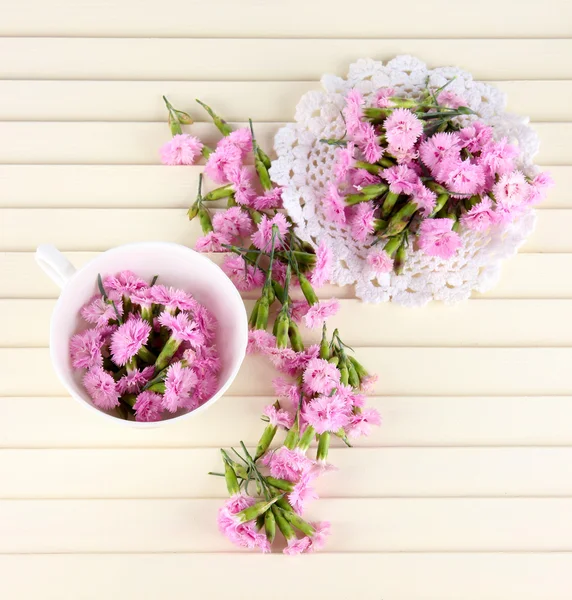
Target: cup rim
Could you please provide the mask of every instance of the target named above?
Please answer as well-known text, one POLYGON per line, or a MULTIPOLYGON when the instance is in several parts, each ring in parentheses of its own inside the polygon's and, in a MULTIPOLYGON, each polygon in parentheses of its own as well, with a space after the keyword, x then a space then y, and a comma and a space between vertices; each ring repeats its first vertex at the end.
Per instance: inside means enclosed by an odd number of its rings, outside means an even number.
POLYGON ((225 382, 211 398, 195 409, 171 418, 152 422, 133 421, 120 418, 99 409, 77 395, 75 391, 68 385, 66 373, 55 355, 54 345, 53 341, 56 335, 54 317, 60 306, 66 290, 67 284, 61 289, 50 318, 50 342, 49 346, 51 363, 60 381, 74 400, 93 412, 110 421, 138 429, 152 429, 184 420, 202 412, 211 406, 223 396, 237 376, 245 357, 248 340, 248 319, 245 305, 239 292, 225 272, 215 263, 202 254, 184 245, 172 242, 154 241, 134 242, 113 247, 100 253, 75 271, 72 280, 87 267, 98 261, 102 256, 116 253, 120 251, 144 247, 165 248, 171 248, 188 253, 211 269, 218 272, 229 283, 232 290, 230 294, 244 316, 240 323, 239 335, 241 339, 241 344, 236 363, 225 382))

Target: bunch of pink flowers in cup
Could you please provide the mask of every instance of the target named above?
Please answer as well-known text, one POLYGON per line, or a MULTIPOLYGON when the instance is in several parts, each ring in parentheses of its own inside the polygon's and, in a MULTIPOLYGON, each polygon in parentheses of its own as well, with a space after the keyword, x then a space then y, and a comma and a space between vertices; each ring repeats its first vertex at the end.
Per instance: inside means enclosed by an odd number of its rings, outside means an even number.
POLYGON ((366 407, 364 394, 376 381, 357 360, 336 329, 329 337, 324 322, 338 311, 338 302, 320 300, 314 290, 328 281, 332 258, 330 249, 325 245, 313 246, 299 239, 288 216, 282 210, 282 189, 273 184, 269 175, 270 159, 257 143, 252 126, 234 130, 207 106, 202 104, 223 136, 215 149, 207 147, 197 138, 182 131, 181 125, 193 122, 188 114, 176 109, 166 100, 173 138, 161 148, 163 163, 177 165, 192 164, 202 156, 207 159, 204 172, 218 187, 207 193, 203 192, 201 174, 197 198, 189 210, 189 219, 198 218, 203 232, 195 247, 201 251, 229 253, 222 266, 240 291, 258 290, 259 294, 249 318, 250 329, 248 351, 264 354, 284 376, 274 380, 277 400, 264 408, 262 419, 267 423, 256 449, 251 451, 241 442, 240 449, 221 450, 225 473, 214 473, 225 478, 230 498, 219 510, 218 528, 236 545, 268 552, 278 531, 282 534, 287 555, 315 551, 322 547, 329 532, 329 522, 312 522, 303 518, 307 503, 318 498, 314 488, 315 478, 333 468, 327 461, 331 438, 338 438, 349 446, 351 438, 369 434, 371 426, 380 425, 380 417, 376 410, 366 407), (300 326, 322 330, 321 343, 306 346, 302 338, 300 326), (277 446, 271 447, 279 431, 284 434, 277 446), (316 445, 314 458, 307 455, 314 441, 316 445), (214 208, 222 202, 227 203, 224 209, 214 208))
POLYGON ((457 118, 474 114, 463 98, 442 87, 434 91, 427 89, 421 98, 396 97, 392 88, 382 88, 367 103, 359 91, 354 89, 347 94, 343 111, 346 132, 342 139, 330 139, 323 142, 339 146, 333 181, 328 184, 322 203, 323 214, 334 225, 349 226, 354 238, 369 248, 368 263, 377 274, 394 271, 399 275, 406 263, 408 249, 415 248, 430 256, 446 260, 453 257, 462 244, 460 233, 463 229, 481 232, 508 225, 532 204, 539 202, 553 183, 547 172, 528 177, 516 167, 519 150, 504 138, 495 140, 493 128, 478 120, 472 120, 462 126, 457 118))
POLYGON ((74 335, 70 341, 70 354, 73 368, 83 371, 82 382, 96 407, 105 411, 114 411, 124 418, 145 422, 162 420, 170 415, 193 410, 209 399, 217 391, 220 360, 215 344, 216 322, 212 314, 187 292, 158 284, 155 278, 150 284, 129 270, 98 279, 99 292, 80 310, 81 317, 90 327, 74 335))

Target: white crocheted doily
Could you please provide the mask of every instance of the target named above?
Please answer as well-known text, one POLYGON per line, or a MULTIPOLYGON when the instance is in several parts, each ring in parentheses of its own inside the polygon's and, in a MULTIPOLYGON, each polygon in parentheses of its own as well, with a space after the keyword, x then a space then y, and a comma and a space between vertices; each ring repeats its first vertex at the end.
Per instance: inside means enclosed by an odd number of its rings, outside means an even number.
MULTIPOLYGON (((464 97, 482 121, 494 127, 496 139, 506 137, 520 148, 519 168, 529 175, 537 174, 532 159, 538 149, 538 137, 528 125, 529 119, 505 113, 506 99, 503 92, 485 83, 474 81, 470 73, 454 67, 430 69, 416 57, 399 56, 385 64, 369 59, 362 59, 351 65, 346 79, 331 75, 322 76, 323 91, 310 91, 302 97, 296 109, 295 122, 280 129, 274 141, 278 158, 272 163, 271 178, 284 188, 283 199, 285 208, 296 225, 296 232, 303 239, 315 245, 324 239, 334 252, 332 283, 340 285, 355 284, 356 295, 364 301, 376 303, 391 300, 403 305, 420 306, 434 299, 451 303, 467 299, 473 290, 483 292, 492 288, 498 279, 502 260, 515 254, 535 226, 534 210, 530 209, 508 226, 497 227, 486 233, 478 233, 465 230, 460 232, 464 245, 452 259, 442 260, 411 249, 402 275, 388 274, 375 276, 366 261, 367 246, 353 239, 349 228, 329 223, 322 213, 321 202, 327 182, 331 180, 335 158, 335 148, 319 141, 323 138, 341 138, 346 130, 341 114, 345 96, 351 88, 357 88, 367 100, 381 87, 392 87, 399 96, 416 97, 428 86, 436 89, 454 78, 448 89, 464 97)), ((463 124, 476 117, 461 117, 459 121, 463 124)))

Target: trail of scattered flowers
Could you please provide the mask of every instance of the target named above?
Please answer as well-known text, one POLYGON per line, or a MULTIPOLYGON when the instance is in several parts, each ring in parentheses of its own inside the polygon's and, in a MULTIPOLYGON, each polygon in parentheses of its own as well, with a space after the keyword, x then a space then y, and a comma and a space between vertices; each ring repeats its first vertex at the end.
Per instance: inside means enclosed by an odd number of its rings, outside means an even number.
POLYGON ((330 530, 329 522, 311 522, 303 518, 307 504, 318 498, 314 488, 316 478, 334 468, 327 460, 331 437, 338 437, 350 446, 350 439, 369 434, 371 427, 381 423, 377 410, 365 407, 365 394, 376 381, 352 354, 337 330, 328 336, 325 321, 339 310, 337 300, 320 301, 314 290, 328 281, 331 264, 331 250, 323 244, 316 248, 296 237, 289 217, 282 213, 281 188, 274 185, 269 178, 270 159, 257 143, 252 126, 234 130, 209 107, 201 103, 223 136, 214 150, 205 145, 196 137, 183 132, 181 125, 193 123, 189 114, 174 108, 165 98, 173 138, 160 149, 163 163, 171 165, 191 165, 202 156, 206 159, 204 174, 220 187, 204 194, 201 174, 197 198, 189 210, 188 217, 199 220, 204 235, 196 241, 196 249, 205 252, 227 252, 223 268, 240 291, 260 290, 260 294, 250 314, 248 352, 265 355, 282 375, 273 381, 277 400, 264 408, 262 419, 267 423, 256 449, 250 451, 241 441, 239 449, 221 450, 226 484, 230 497, 219 510, 218 527, 231 542, 243 547, 269 552, 278 529, 285 541, 284 554, 295 554, 316 551, 323 547, 330 530), (321 344, 304 345, 299 328, 301 323, 310 328, 322 329, 321 344), (216 202, 226 200, 226 209, 216 211, 210 208, 216 202), (314 456, 310 455, 310 447, 315 440, 318 444, 314 456), (255 165, 247 164, 251 156, 255 165))

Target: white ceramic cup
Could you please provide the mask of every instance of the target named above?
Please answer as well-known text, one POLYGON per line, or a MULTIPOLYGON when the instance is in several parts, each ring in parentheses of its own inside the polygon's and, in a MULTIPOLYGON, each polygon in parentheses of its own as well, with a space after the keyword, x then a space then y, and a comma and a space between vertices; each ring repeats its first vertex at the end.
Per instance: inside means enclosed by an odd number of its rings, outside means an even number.
POLYGON ((50 355, 56 373, 67 390, 80 403, 110 420, 127 424, 134 427, 147 428, 182 420, 203 411, 223 395, 237 375, 246 351, 248 332, 247 316, 243 302, 236 288, 223 271, 206 257, 186 247, 174 243, 156 242, 146 242, 123 245, 102 253, 78 270, 52 245, 38 246, 35 256, 37 263, 62 290, 52 314, 50 328, 50 355), (86 328, 86 324, 79 315, 79 310, 97 291, 97 277, 115 274, 123 270, 130 270, 150 282, 155 275, 159 276, 158 283, 182 289, 190 293, 214 314, 218 322, 216 342, 222 363, 218 391, 206 402, 194 411, 174 414, 171 418, 156 422, 143 422, 129 421, 96 408, 81 382, 84 370, 76 370, 72 368, 69 352, 69 341, 74 334, 86 328))

